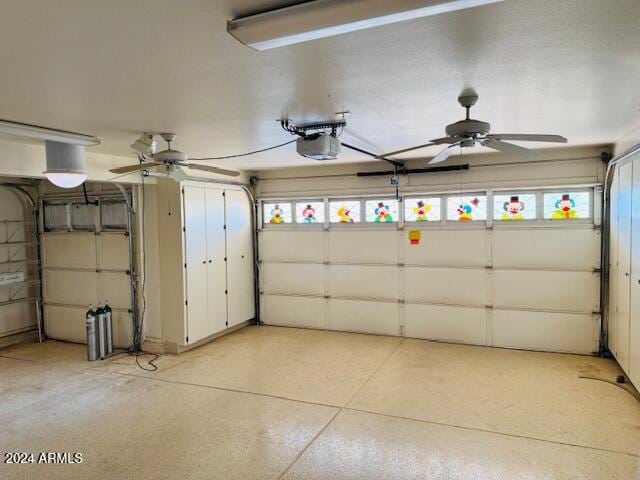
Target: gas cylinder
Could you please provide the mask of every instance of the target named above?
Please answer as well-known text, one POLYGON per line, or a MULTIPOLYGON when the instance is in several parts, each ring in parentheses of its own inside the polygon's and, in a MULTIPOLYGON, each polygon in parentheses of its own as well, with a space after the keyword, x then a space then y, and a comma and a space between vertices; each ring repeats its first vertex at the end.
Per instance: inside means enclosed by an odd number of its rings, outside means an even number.
POLYGON ((106 334, 105 319, 106 315, 104 309, 103 303, 100 303, 96 311, 97 321, 97 333, 98 353, 100 359, 104 359, 106 355, 106 334))
POLYGON ((112 315, 112 309, 108 304, 108 300, 106 300, 104 305, 105 323, 106 347, 106 356, 113 354, 113 338, 112 315))
POLYGON ((98 355, 97 336, 97 328, 96 321, 97 323, 96 313, 93 309, 92 305, 89 305, 89 309, 86 313, 86 323, 87 345, 87 357, 88 361, 93 361, 97 360, 98 355))

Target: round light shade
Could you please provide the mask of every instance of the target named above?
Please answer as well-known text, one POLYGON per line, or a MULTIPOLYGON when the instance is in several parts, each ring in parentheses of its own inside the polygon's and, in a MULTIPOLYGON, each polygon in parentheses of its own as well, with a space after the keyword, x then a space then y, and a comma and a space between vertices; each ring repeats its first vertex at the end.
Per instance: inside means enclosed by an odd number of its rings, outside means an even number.
POLYGON ((73 188, 78 186, 86 180, 87 176, 84 147, 72 144, 49 141, 45 141, 46 157, 46 163, 47 169, 43 172, 48 179, 55 185, 62 188, 73 188))

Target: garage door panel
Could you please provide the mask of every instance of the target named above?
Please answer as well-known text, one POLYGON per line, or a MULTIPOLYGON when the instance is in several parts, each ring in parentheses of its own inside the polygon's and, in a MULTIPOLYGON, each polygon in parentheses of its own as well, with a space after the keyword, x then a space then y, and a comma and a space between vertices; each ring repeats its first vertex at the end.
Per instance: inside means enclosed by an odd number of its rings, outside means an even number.
POLYGON ((404 246, 404 263, 415 265, 460 266, 486 266, 486 248, 487 234, 485 230, 437 230, 423 229, 421 233, 422 237, 419 245, 410 245, 407 232, 412 228, 408 225, 401 234, 401 241, 404 246))
POLYGON ((36 308, 34 303, 28 302, 21 302, 0 307, 0 314, 2 317, 2 322, 0 330, 0 337, 21 331, 31 328, 35 328, 37 326, 36 315, 36 308))
POLYGON ((493 267, 522 267, 545 268, 591 269, 600 267, 600 236, 598 231, 593 229, 512 229, 508 230, 496 229, 493 233, 493 267))
MULTIPOLYGON (((49 338, 69 341, 81 343, 86 343, 86 308, 54 305, 46 305, 44 310, 45 330, 49 338)), ((131 344, 133 327, 129 312, 124 312, 112 311, 113 339, 114 348, 128 348, 131 344)))
POLYGON ((398 267, 392 266, 332 265, 330 268, 330 295, 333 297, 343 297, 364 298, 397 300, 398 294, 398 267))
POLYGON ((329 232, 329 261, 339 263, 374 263, 397 264, 398 260, 398 234, 397 230, 378 230, 368 229, 354 230, 333 230, 329 232))
POLYGON ((131 305, 130 298, 130 285, 129 276, 124 273, 104 272, 99 274, 100 290, 99 290, 104 298, 100 298, 98 302, 103 302, 107 301, 112 308, 122 308, 127 309, 131 305))
POLYGON ((331 299, 329 302, 329 328, 333 330, 370 333, 396 336, 400 334, 399 323, 399 308, 397 303, 385 302, 379 302, 359 300, 351 300, 331 299))
POLYGON ((325 266, 320 264, 302 264, 264 263, 261 268, 262 280, 262 290, 267 293, 302 294, 324 296, 324 272, 325 266))
POLYGON ((84 233, 80 234, 44 234, 42 239, 44 262, 45 267, 60 268, 96 269, 96 247, 95 234, 91 233, 84 233))
POLYGON ((262 260, 274 262, 283 261, 301 261, 322 263, 323 259, 323 235, 322 231, 278 231, 269 229, 261 232, 260 256, 262 260))
POLYGON ((261 300, 261 318, 264 323, 270 325, 292 326, 323 329, 327 327, 325 323, 325 304, 326 300, 324 298, 304 297, 299 297, 276 295, 262 295, 261 300))
POLYGON ((44 275, 44 293, 45 301, 49 303, 55 303, 77 305, 84 305, 90 303, 96 306, 98 302, 98 274, 94 272, 68 271, 61 270, 45 270, 44 275))
POLYGON ((529 270, 496 270, 492 273, 494 277, 494 307, 510 307, 549 310, 558 310, 580 312, 588 312, 597 311, 599 307, 599 276, 590 272, 539 271, 529 270))
POLYGON ((482 345, 486 345, 486 308, 475 308, 434 305, 405 304, 404 313, 405 335, 408 337, 482 345))
POLYGON ((494 309, 492 314, 493 334, 493 342, 495 346, 587 354, 590 354, 597 350, 598 321, 596 316, 588 314, 579 314, 501 310, 494 309))
POLYGON ((468 306, 486 306, 486 273, 484 269, 476 268, 445 268, 423 267, 405 267, 404 272, 404 301, 416 302, 439 303, 468 306))
POLYGON ((110 270, 129 270, 129 248, 128 237, 123 234, 102 234, 97 237, 99 246, 100 256, 100 264, 99 268, 110 270))

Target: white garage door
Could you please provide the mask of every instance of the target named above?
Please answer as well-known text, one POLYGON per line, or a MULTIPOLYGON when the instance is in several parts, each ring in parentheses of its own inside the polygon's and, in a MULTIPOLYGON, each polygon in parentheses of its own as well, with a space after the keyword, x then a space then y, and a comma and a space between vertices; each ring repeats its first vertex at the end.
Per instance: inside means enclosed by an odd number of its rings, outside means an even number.
POLYGON ((400 202, 388 197, 263 200, 260 239, 261 320, 268 324, 394 335, 464 343, 563 352, 590 353, 598 351, 600 271, 599 188, 569 189, 561 190, 517 190, 404 196, 400 202))
POLYGON ((85 315, 90 303, 95 309, 99 303, 107 301, 112 308, 114 345, 120 348, 125 348, 131 345, 133 334, 133 325, 130 312, 131 304, 129 261, 129 238, 127 232, 127 211, 125 203, 121 196, 98 196, 99 205, 86 204, 84 199, 47 199, 43 201, 43 231, 42 238, 45 334, 49 338, 84 343, 86 339, 85 315))

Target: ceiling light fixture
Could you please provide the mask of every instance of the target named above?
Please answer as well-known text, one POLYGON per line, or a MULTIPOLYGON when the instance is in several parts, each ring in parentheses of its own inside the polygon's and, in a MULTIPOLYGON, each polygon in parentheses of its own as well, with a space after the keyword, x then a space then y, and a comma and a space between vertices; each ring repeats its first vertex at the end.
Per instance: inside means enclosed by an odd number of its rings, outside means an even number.
POLYGON ((43 172, 49 181, 60 188, 74 188, 82 184, 86 179, 88 174, 86 166, 84 146, 46 140, 45 143, 47 169, 43 172))
POLYGON ((500 2, 501 0, 404 0, 400 1, 378 0, 316 0, 228 21, 227 28, 228 32, 242 43, 256 50, 265 50, 389 24, 434 15, 500 2))
POLYGON ((4 120, 0 120, 0 133, 38 139, 45 141, 46 164, 47 169, 43 172, 49 181, 60 188, 73 188, 78 186, 86 180, 88 172, 87 171, 84 147, 97 145, 101 142, 97 137, 71 132, 4 120))

